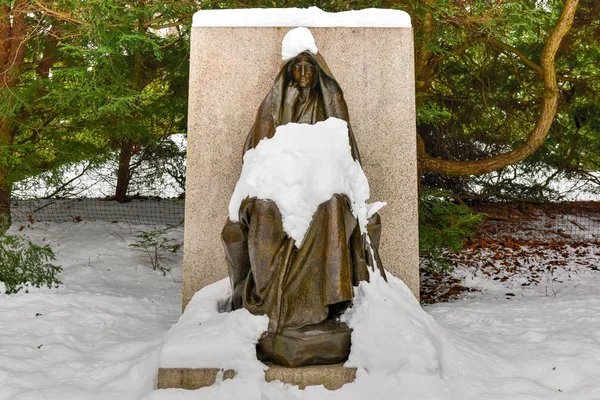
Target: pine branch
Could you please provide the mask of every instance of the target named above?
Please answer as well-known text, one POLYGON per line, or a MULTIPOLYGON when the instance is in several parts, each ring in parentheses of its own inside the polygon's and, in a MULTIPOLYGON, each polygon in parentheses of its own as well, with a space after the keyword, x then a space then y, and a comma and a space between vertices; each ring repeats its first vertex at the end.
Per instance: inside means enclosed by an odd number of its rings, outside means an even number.
POLYGON ((533 69, 542 76, 543 72, 542 67, 538 65, 532 61, 523 53, 517 49, 513 47, 494 38, 488 38, 487 41, 493 45, 498 48, 514 54, 520 59, 527 65, 533 69))
POLYGON ((192 12, 177 16, 180 18, 176 21, 173 21, 173 18, 160 17, 144 22, 140 25, 144 28, 161 29, 183 25, 189 23, 194 13, 192 12))

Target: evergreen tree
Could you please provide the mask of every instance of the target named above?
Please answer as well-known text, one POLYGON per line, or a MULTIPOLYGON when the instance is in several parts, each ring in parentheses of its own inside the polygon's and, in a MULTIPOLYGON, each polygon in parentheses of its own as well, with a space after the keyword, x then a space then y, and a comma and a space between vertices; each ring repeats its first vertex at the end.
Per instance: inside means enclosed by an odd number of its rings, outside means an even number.
POLYGON ((135 150, 151 151, 160 139, 172 133, 185 131, 185 119, 187 104, 187 84, 189 27, 195 6, 193 2, 145 1, 132 2, 105 0, 77 1, 73 0, 51 1, 0 0, 0 234, 9 226, 11 186, 13 182, 57 167, 63 164, 96 157, 109 157, 112 150, 120 150, 119 184, 116 198, 124 202, 130 174, 129 160, 135 150))

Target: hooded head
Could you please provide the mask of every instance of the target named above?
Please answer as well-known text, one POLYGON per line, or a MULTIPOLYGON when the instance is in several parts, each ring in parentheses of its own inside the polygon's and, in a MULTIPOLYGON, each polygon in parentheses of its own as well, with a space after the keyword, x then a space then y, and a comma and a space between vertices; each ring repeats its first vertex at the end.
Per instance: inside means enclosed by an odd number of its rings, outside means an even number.
POLYGON ((334 117, 348 122, 349 138, 353 157, 360 162, 360 158, 349 120, 348 109, 342 91, 321 54, 319 53, 314 54, 309 51, 304 51, 285 62, 275 80, 269 92, 260 106, 254 123, 248 135, 244 148, 244 152, 256 146, 263 138, 270 138, 274 135, 276 127, 280 125, 285 93, 289 83, 295 80, 293 70, 295 65, 303 62, 305 68, 309 62, 312 70, 312 89, 316 92, 320 106, 323 111, 323 119, 334 117))
POLYGON ((286 79, 288 82, 295 81, 299 87, 304 87, 309 85, 312 89, 316 88, 319 82, 319 78, 320 68, 318 62, 310 52, 306 51, 301 53, 289 61, 286 66, 286 79))

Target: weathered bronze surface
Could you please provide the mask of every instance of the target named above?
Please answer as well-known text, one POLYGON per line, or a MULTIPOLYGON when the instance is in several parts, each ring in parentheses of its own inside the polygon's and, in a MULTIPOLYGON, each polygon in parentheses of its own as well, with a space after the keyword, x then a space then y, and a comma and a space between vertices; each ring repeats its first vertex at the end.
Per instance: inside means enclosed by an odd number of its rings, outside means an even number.
MULTIPOLYGON (((259 359, 291 367, 307 365, 337 363, 346 359, 350 350, 350 329, 337 319, 352 303, 354 286, 369 277, 368 268, 376 265, 384 275, 378 252, 381 225, 379 215, 375 214, 369 221, 368 232, 373 248, 374 260, 352 212, 347 197, 336 195, 318 207, 301 247, 296 249, 294 240, 287 236, 283 228, 281 215, 275 202, 248 197, 241 203, 238 222, 227 221, 222 234, 233 292, 232 309, 245 308, 255 315, 267 315, 269 319, 268 331, 260 340, 257 348, 259 359)), ((284 64, 273 86, 258 110, 256 119, 245 144, 244 152, 256 146, 261 139, 272 137, 276 127, 291 122, 312 124, 333 117, 349 121, 347 107, 341 90, 321 56, 303 53, 284 64)), ((359 154, 349 122, 349 144, 353 157, 360 162, 359 154)))
POLYGON ((257 347, 257 351, 259 359, 273 362, 286 367, 294 367, 306 365, 315 365, 334 364, 347 360, 351 343, 351 329, 345 324, 335 320, 327 320, 321 323, 296 329, 284 329, 277 333, 267 333, 260 340, 257 347))

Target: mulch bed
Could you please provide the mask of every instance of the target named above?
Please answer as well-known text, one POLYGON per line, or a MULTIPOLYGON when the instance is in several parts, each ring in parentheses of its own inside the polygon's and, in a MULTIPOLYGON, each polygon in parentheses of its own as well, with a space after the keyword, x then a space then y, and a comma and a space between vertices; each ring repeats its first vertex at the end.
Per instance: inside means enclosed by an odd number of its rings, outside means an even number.
MULTIPOLYGON (((571 203, 541 204, 537 205, 529 204, 506 203, 496 204, 482 203, 473 208, 474 211, 486 214, 486 218, 477 228, 473 240, 465 244, 464 249, 457 253, 449 253, 448 257, 450 268, 470 267, 494 280, 505 281, 519 274, 523 279, 522 286, 537 285, 544 271, 552 272, 557 268, 566 268, 568 261, 576 264, 580 267, 598 270, 597 261, 600 256, 600 240, 579 241, 559 229, 553 229, 552 223, 534 224, 540 220, 547 221, 567 215, 578 215, 585 214, 600 219, 600 202, 575 202, 571 203)), ((448 272, 432 273, 421 268, 421 303, 428 304, 451 301, 475 290, 462 286, 460 280, 452 276, 448 272)))

